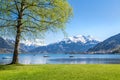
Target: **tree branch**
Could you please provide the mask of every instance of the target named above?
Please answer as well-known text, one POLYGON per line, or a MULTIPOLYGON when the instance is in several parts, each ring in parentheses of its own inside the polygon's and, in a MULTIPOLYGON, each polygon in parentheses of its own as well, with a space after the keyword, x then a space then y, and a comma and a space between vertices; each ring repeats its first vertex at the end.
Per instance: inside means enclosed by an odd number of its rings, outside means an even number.
POLYGON ((17 13, 11 10, 7 10, 16 15, 19 15, 17 13))
POLYGON ((17 26, 15 25, 0 25, 0 28, 3 28, 13 26, 17 26))
POLYGON ((31 15, 27 14, 23 14, 26 16, 30 17, 36 21, 40 21, 41 20, 37 19, 31 15))
POLYGON ((14 1, 15 5, 18 12, 19 14, 20 12, 20 11, 17 3, 19 3, 15 0, 14 1))
POLYGON ((27 21, 29 20, 25 21, 21 24, 24 24, 28 22, 29 23, 37 25, 35 26, 40 26, 39 23, 37 23, 33 21, 27 21))
POLYGON ((38 3, 38 5, 34 4, 25 3, 29 6, 24 7, 24 9, 34 6, 35 7, 40 7, 45 6, 43 7, 48 6, 52 5, 50 4, 52 3, 43 3, 45 4, 41 3, 38 3))
POLYGON ((33 29, 35 33, 37 29, 38 30, 41 31, 49 29, 48 27, 40 28, 41 27, 31 26, 33 27, 28 26, 24 26, 24 29, 23 30, 33 31, 33 29), (35 29, 36 29, 36 30, 35 31, 35 29))
MULTIPOLYGON (((33 30, 30 29, 26 29, 28 28, 24 29, 20 32, 27 32, 25 31, 33 32, 37 32, 35 31, 32 29, 33 30)), ((24 26, 27 27, 29 26, 24 26)))
POLYGON ((6 18, 0 18, 0 20, 9 21, 16 21, 16 20, 4 19, 6 18))

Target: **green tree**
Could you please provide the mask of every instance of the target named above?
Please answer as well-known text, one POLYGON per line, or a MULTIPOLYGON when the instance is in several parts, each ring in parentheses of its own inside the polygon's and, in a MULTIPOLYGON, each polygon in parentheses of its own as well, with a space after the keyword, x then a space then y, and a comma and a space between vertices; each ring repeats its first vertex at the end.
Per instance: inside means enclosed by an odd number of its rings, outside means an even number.
POLYGON ((69 19, 72 15, 72 9, 67 0, 0 0, 0 32, 2 36, 3 34, 7 37, 9 37, 11 36, 15 38, 15 45, 14 50, 13 59, 11 64, 17 64, 18 62, 19 45, 21 38, 21 37, 25 38, 25 39, 29 37, 34 38, 34 36, 40 36, 40 34, 45 33, 47 31, 49 31, 64 30, 65 26, 65 24, 69 19))

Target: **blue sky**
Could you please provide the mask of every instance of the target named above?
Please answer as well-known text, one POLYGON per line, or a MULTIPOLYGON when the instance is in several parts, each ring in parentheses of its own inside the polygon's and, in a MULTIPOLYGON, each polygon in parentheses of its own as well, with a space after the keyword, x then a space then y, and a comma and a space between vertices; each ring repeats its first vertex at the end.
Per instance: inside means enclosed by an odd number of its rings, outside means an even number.
MULTIPOLYGON (((109 37, 114 35, 120 33, 120 0, 69 0, 70 5, 73 7, 73 11, 74 15, 72 19, 67 23, 66 27, 66 31, 68 34, 68 36, 83 35, 91 35, 96 38, 100 40, 104 40, 109 37)), ((45 43, 51 43, 55 42, 59 40, 61 40, 65 37, 64 36, 61 32, 55 33, 49 33, 51 32, 47 33, 47 35, 45 39, 45 43)))

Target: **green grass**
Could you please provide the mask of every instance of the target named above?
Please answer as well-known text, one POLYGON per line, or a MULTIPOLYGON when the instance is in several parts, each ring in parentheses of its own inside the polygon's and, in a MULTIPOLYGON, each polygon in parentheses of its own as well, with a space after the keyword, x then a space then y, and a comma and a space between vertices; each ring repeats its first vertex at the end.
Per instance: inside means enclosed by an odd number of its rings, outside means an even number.
POLYGON ((80 64, 74 65, 67 65, 69 64, 63 65, 64 64, 60 65, 24 65, 26 66, 22 65, 3 65, 5 66, 1 65, 0 68, 0 80, 120 80, 120 65, 106 65, 100 64, 102 65, 78 65, 80 64))

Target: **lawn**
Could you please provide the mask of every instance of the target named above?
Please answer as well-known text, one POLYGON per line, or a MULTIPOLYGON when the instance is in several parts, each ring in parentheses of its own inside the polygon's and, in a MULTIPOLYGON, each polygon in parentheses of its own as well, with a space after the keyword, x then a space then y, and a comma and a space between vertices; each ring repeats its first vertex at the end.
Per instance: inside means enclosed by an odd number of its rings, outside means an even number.
POLYGON ((1 65, 0 68, 0 80, 120 80, 120 65, 111 65, 113 64, 109 65, 102 64, 98 65, 100 64, 92 65, 94 64, 90 65, 82 65, 78 64, 76 65, 64 64, 66 65, 60 64, 62 65, 3 65, 5 66, 1 65))

